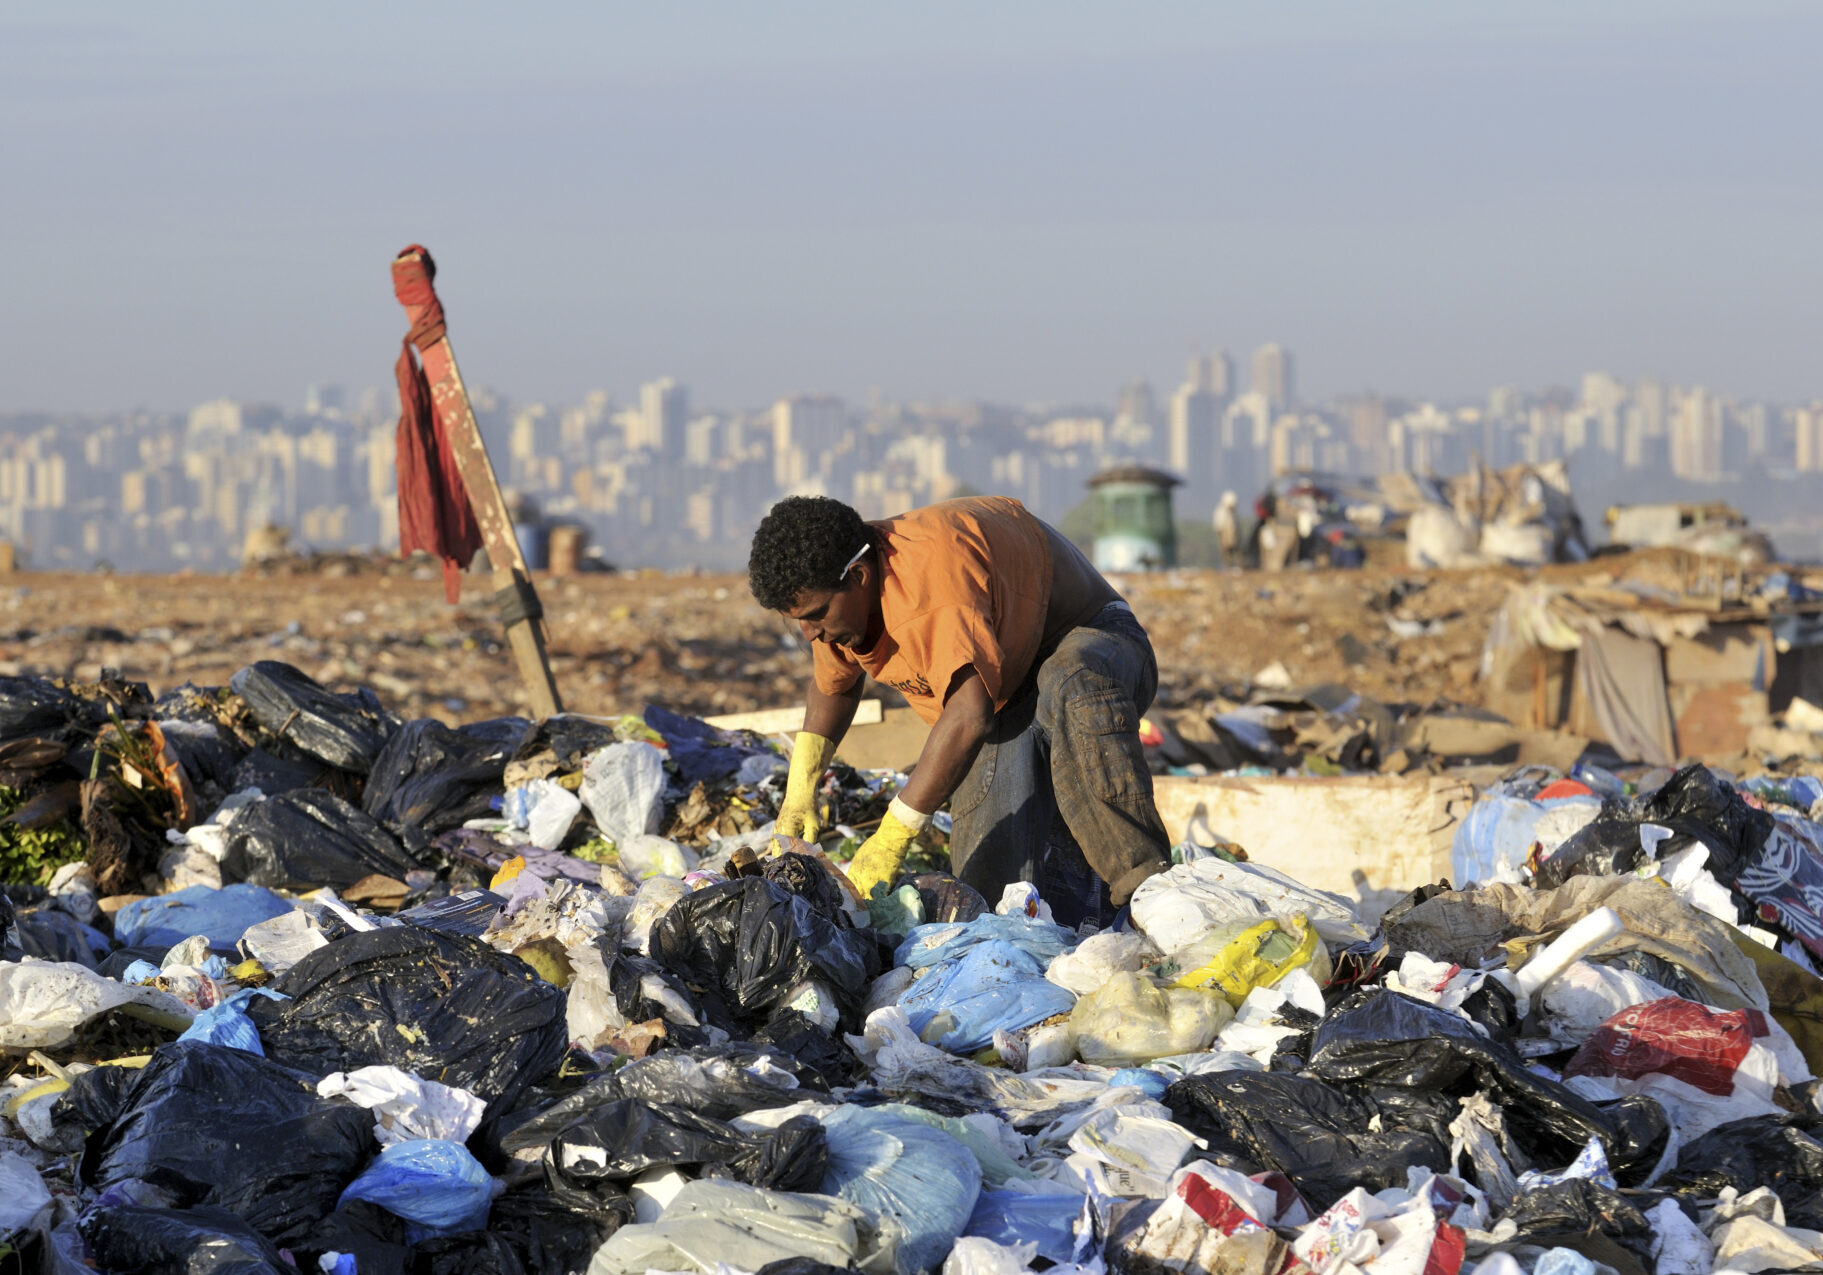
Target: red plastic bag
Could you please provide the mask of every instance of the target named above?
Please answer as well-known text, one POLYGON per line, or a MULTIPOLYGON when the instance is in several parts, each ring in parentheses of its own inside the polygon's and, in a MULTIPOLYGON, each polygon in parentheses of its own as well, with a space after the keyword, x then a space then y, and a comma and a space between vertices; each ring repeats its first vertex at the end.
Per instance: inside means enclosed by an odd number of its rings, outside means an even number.
POLYGON ((1755 1040, 1770 1033, 1765 1016, 1755 1008, 1723 1012, 1675 996, 1634 1006, 1609 1017, 1585 1042, 1565 1068, 1564 1075, 1638 1079, 1654 1073, 1672 1077, 1713 1095, 1728 1096, 1734 1092, 1734 1076, 1755 1040))

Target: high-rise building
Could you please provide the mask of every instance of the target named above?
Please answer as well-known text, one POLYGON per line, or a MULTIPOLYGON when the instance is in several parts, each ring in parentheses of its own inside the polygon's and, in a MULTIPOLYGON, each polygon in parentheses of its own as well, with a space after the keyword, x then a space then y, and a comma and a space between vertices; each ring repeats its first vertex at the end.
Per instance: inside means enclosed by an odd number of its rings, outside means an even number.
POLYGON ((1792 414, 1795 450, 1795 466, 1800 472, 1813 473, 1823 471, 1823 402, 1817 402, 1795 409, 1792 414))
POLYGON ((1208 354, 1194 356, 1189 360, 1188 382, 1197 388, 1210 393, 1224 401, 1232 397, 1235 392, 1233 360, 1225 351, 1217 350, 1208 354))
POLYGON ((710 414, 696 418, 685 427, 685 438, 684 459, 687 464, 702 467, 712 466, 717 458, 717 446, 723 424, 717 416, 710 414))
POLYGON ((1667 431, 1667 401, 1663 386, 1653 378, 1642 378, 1637 384, 1634 397, 1641 414, 1640 424, 1641 436, 1645 438, 1661 438, 1667 431))
POLYGON ((346 399, 343 388, 339 385, 314 383, 306 387, 305 396, 305 411, 307 415, 318 416, 341 412, 345 405, 346 399))
POLYGON ((1185 480, 1181 505, 1188 516, 1200 517, 1214 508, 1221 455, 1220 436, 1220 401, 1214 393, 1200 386, 1192 379, 1181 385, 1171 399, 1168 432, 1168 467, 1185 480))
POLYGON ((1156 408, 1155 397, 1150 383, 1142 378, 1124 385, 1118 396, 1116 408, 1116 418, 1142 425, 1150 425, 1154 419, 1156 408))
POLYGON ((773 408, 773 450, 775 482, 783 489, 794 489, 822 471, 825 459, 833 452, 847 431, 846 406, 842 399, 830 395, 798 394, 779 399, 773 408))
POLYGON ((1273 411, 1282 411, 1295 400, 1294 372, 1292 354, 1277 343, 1270 343, 1254 350, 1251 363, 1251 390, 1264 396, 1273 411))
POLYGON ((1715 480, 1723 475, 1723 417, 1721 401, 1703 387, 1696 387, 1681 394, 1670 424, 1670 450, 1672 471, 1680 478, 1702 481, 1715 480))
POLYGON ((670 459, 681 459, 685 442, 684 431, 689 412, 688 389, 668 376, 641 386, 640 398, 641 436, 637 442, 630 439, 628 444, 636 450, 652 451, 670 459))

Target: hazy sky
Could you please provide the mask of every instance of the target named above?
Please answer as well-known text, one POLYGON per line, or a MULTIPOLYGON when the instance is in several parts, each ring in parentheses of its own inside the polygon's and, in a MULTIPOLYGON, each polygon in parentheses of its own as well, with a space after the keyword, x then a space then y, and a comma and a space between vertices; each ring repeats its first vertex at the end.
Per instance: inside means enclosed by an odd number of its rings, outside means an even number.
POLYGON ((1303 389, 1476 396, 1492 383, 1563 384, 1596 367, 1790 399, 1823 394, 1823 140, 1823 5, 1752 1, 1615 3, 1083 3, 995 0, 730 4, 80 3, 13 0, 0 10, 0 409, 182 407, 220 394, 298 404, 307 381, 386 385, 405 322, 390 294, 387 261, 414 239, 432 247, 465 375, 520 398, 572 399, 599 385, 624 402, 642 380, 671 373, 707 405, 757 405, 790 390, 1029 401, 1105 400, 1136 374, 1168 393, 1191 351, 1280 341, 1295 350, 1303 389))

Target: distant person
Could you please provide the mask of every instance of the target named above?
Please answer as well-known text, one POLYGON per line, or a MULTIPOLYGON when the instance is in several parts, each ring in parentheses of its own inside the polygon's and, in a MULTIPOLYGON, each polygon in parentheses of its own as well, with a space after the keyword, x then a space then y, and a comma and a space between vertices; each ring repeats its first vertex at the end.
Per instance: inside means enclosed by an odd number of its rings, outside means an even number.
POLYGON ((1214 526, 1220 553, 1220 565, 1225 570, 1231 570, 1238 565, 1238 554, 1240 543, 1240 534, 1237 511, 1238 499, 1234 491, 1224 491, 1214 514, 1214 526))
POLYGON ((1255 520, 1250 530, 1246 550, 1246 565, 1255 569, 1262 568, 1262 536, 1277 514, 1277 495, 1269 489, 1255 500, 1254 507, 1255 520))
POLYGON ((1007 883, 1033 881, 1062 924, 1107 923, 1143 880, 1169 867, 1169 846, 1137 729, 1156 692, 1157 668, 1150 640, 1126 604, 1076 547, 1014 500, 1000 496, 952 500, 874 523, 827 497, 789 497, 773 507, 754 534, 749 564, 750 586, 759 603, 795 622, 813 650, 814 674, 776 830, 813 840, 821 828, 814 800, 822 775, 853 718, 866 675, 898 689, 932 729, 912 776, 847 870, 864 897, 896 882, 913 839, 947 800, 952 811, 951 862, 954 874, 996 903, 1007 883))

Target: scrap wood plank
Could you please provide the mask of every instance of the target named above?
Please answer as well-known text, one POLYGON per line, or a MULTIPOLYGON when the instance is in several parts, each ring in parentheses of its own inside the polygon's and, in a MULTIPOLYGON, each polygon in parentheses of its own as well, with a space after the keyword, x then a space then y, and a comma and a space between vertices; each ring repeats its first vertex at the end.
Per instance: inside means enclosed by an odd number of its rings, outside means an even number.
MULTIPOLYGON (((714 716, 704 719, 709 725, 728 730, 748 730, 764 735, 795 732, 802 729, 806 712, 805 706, 798 706, 714 716)), ((858 703, 852 725, 859 726, 878 724, 884 720, 882 702, 875 698, 858 703)))
MULTIPOLYGON (((497 605, 501 607, 508 640, 529 694, 534 716, 544 719, 563 710, 546 649, 548 638, 540 606, 500 488, 446 334, 419 351, 434 410, 452 450, 491 565, 497 605)), ((428 253, 414 246, 393 260, 396 291, 401 272, 424 275, 428 253)), ((427 306, 401 301, 414 326, 427 306)))

